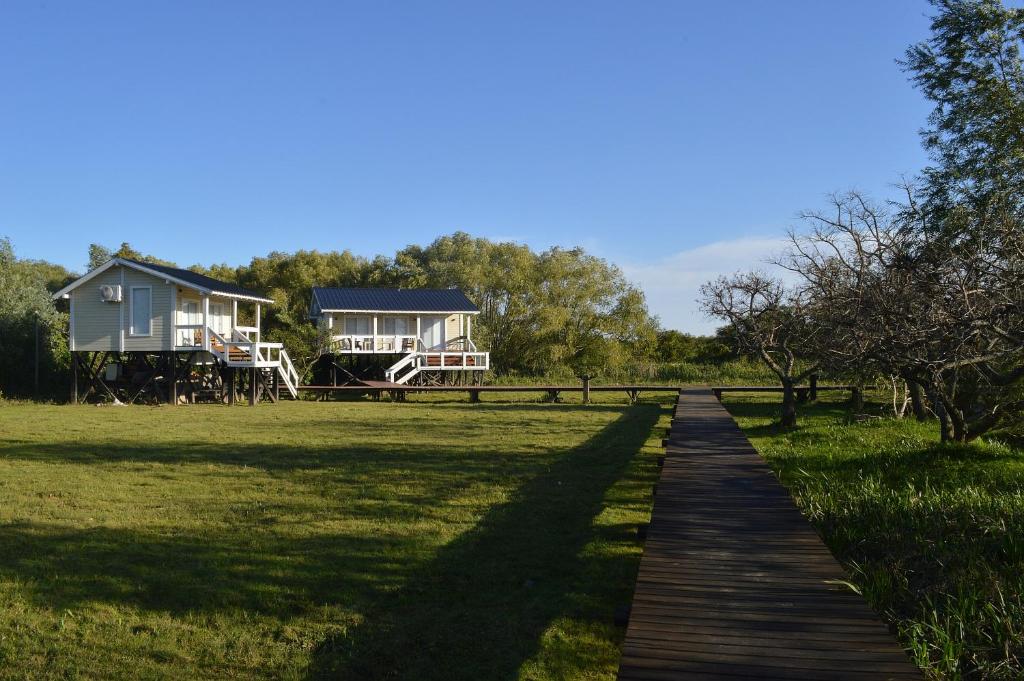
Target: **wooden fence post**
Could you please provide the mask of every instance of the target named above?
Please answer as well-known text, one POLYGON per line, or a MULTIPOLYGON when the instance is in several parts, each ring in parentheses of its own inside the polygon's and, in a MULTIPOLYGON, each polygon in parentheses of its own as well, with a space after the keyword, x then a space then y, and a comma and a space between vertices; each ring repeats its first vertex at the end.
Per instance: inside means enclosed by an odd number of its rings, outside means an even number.
POLYGON ((591 377, 588 375, 584 375, 581 377, 582 381, 582 400, 583 404, 590 404, 590 383, 591 377))
POLYGON ((818 374, 811 374, 809 378, 809 399, 812 403, 817 400, 817 390, 818 374))

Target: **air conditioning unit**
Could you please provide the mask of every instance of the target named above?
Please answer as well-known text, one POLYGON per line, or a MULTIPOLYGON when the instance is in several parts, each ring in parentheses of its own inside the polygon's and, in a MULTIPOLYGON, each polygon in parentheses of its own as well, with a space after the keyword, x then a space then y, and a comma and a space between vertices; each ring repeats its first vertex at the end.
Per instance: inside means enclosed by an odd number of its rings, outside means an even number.
POLYGON ((119 285, 101 285, 99 288, 102 301, 107 302, 122 302, 122 287, 119 285))

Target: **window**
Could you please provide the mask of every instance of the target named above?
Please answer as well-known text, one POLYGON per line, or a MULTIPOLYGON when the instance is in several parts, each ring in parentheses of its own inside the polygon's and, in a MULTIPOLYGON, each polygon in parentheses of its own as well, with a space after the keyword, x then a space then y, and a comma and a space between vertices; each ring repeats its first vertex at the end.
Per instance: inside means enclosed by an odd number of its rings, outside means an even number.
POLYGON ((152 307, 151 303, 152 293, 151 287, 132 287, 130 301, 130 336, 151 336, 152 307))
POLYGON ((359 317, 353 316, 349 316, 345 318, 345 335, 366 335, 370 333, 370 318, 363 316, 359 317))
POLYGON ((409 326, 407 317, 384 317, 384 334, 389 335, 409 335, 409 326))

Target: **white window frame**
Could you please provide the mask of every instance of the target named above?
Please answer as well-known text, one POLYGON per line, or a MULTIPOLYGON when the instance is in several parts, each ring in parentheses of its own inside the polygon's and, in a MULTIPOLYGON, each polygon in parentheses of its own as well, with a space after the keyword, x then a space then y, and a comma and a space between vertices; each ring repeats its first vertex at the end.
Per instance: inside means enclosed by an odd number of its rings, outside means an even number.
POLYGON ((349 315, 345 317, 344 327, 345 335, 352 336, 370 336, 372 333, 372 325, 371 316, 367 315, 349 315), (358 320, 366 320, 366 332, 358 332, 358 320), (349 319, 353 321, 353 326, 355 330, 349 333, 348 326, 349 319))
POLYGON ((406 336, 411 335, 409 332, 410 326, 408 317, 401 315, 396 316, 392 315, 383 317, 383 327, 384 335, 401 336, 406 336), (397 320, 403 320, 405 325, 405 330, 400 333, 397 329, 397 320), (389 321, 393 323, 393 331, 388 331, 387 329, 389 321))
POLYGON ((152 329, 154 316, 153 313, 153 307, 152 286, 131 286, 129 290, 129 337, 152 337, 152 329), (134 292, 137 290, 147 290, 149 298, 149 310, 148 329, 146 333, 136 333, 134 301, 134 292))

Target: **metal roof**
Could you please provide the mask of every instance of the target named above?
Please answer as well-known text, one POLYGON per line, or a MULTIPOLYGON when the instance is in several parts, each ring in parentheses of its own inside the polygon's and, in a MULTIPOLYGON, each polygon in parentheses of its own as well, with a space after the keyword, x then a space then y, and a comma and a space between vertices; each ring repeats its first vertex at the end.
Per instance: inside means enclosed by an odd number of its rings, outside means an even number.
POLYGON ((255 299, 272 303, 272 300, 261 294, 230 283, 215 279, 208 276, 187 270, 124 258, 119 258, 124 261, 144 268, 162 273, 200 289, 229 296, 235 296, 255 299))
POLYGON ((409 312, 478 313, 480 309, 471 302, 460 289, 443 289, 353 288, 340 288, 314 287, 312 291, 312 312, 323 311, 409 312))

